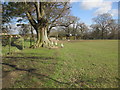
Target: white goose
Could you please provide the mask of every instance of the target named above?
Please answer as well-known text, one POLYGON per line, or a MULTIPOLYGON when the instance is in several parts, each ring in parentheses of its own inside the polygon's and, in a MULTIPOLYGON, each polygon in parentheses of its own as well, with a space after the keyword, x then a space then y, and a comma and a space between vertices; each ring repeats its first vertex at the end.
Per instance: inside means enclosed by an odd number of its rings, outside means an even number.
POLYGON ((61 47, 62 49, 64 46, 62 42, 61 47))

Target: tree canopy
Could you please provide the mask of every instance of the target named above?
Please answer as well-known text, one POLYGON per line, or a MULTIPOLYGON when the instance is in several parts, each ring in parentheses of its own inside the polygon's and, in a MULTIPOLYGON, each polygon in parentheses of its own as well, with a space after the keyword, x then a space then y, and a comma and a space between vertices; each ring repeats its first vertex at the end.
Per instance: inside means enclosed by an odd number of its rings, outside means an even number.
POLYGON ((50 42, 47 37, 47 31, 51 24, 57 23, 56 22, 57 20, 62 17, 68 14, 69 14, 69 3, 67 2, 39 2, 40 1, 38 0, 38 2, 13 2, 4 3, 3 6, 3 10, 4 10, 3 14, 4 18, 3 16, 3 22, 8 22, 13 18, 17 17, 21 17, 29 21, 32 26, 33 26, 36 31, 37 35, 37 40, 34 46, 33 46, 34 48, 42 46, 48 47, 52 47, 50 42))

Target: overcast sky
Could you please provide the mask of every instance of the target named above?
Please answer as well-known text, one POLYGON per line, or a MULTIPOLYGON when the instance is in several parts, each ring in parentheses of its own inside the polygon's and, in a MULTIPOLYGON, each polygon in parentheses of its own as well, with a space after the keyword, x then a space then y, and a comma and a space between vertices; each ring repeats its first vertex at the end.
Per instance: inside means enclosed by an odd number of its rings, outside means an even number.
POLYGON ((71 7, 72 5, 71 11, 72 15, 79 17, 81 20, 82 21, 89 25, 92 24, 92 18, 96 17, 98 14, 109 13, 113 16, 114 19, 117 19, 118 17, 118 2, 114 2, 118 0, 83 0, 85 1, 81 0, 71 0, 75 2, 71 2, 71 7), (81 2, 78 2, 79 1, 81 2))

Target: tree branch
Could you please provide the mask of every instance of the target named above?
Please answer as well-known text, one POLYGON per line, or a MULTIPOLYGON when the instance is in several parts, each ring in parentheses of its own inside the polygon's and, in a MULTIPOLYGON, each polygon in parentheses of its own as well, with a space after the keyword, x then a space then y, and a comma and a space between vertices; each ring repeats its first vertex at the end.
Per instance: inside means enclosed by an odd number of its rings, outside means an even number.
POLYGON ((49 29, 48 28, 48 32, 50 32, 52 28, 58 26, 69 27, 69 25, 73 24, 73 22, 69 23, 65 24, 67 25, 63 24, 61 24, 59 25, 55 24, 51 25, 49 29))
POLYGON ((36 22, 31 15, 31 13, 30 12, 26 12, 26 15, 28 19, 32 26, 36 29, 36 25, 37 23, 36 22))
MULTIPOLYGON (((63 9, 59 15, 57 15, 59 16, 55 18, 51 23, 54 23, 58 18, 62 17, 62 14, 66 9, 67 2, 66 2, 63 9)), ((68 7, 67 9, 69 9, 68 7)))
POLYGON ((41 16, 42 11, 41 2, 38 2, 34 4, 35 8, 36 8, 36 12, 38 24, 40 22, 41 16))

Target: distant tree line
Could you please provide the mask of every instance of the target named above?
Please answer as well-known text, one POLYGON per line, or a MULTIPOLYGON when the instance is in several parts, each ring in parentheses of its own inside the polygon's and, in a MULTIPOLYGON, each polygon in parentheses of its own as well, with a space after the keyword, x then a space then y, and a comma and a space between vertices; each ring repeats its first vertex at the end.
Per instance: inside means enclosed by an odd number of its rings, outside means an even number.
POLYGON ((70 16, 64 17, 58 21, 59 24, 57 25, 56 30, 53 30, 56 32, 52 32, 52 34, 50 35, 54 36, 58 35, 60 37, 65 37, 67 38, 71 36, 71 35, 74 36, 75 39, 120 39, 119 33, 120 34, 118 21, 113 19, 111 14, 107 13, 103 13, 105 14, 101 14, 94 18, 93 17, 93 21, 94 23, 92 25, 88 26, 84 23, 79 21, 81 20, 79 18, 74 16, 70 16))

